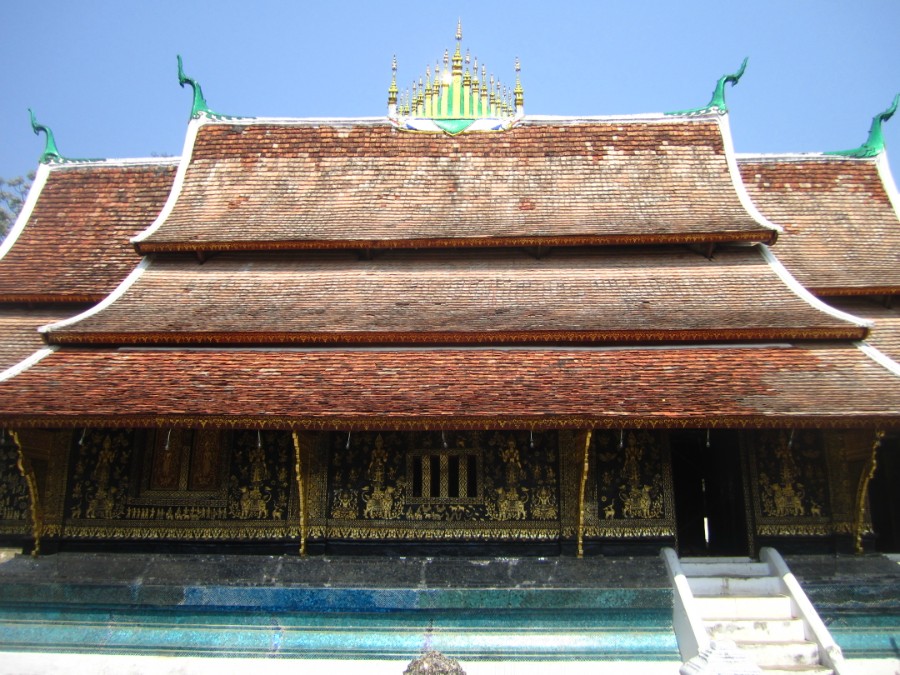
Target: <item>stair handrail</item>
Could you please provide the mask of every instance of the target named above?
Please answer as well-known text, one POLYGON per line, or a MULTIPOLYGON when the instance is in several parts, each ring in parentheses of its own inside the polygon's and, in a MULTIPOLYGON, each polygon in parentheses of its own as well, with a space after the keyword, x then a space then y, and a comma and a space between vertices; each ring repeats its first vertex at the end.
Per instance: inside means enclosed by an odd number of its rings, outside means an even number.
POLYGON ((847 672, 842 652, 797 580, 780 554, 773 547, 762 547, 760 551, 760 561, 768 563, 771 574, 780 578, 783 591, 790 597, 795 615, 803 620, 806 639, 816 643, 819 653, 820 663, 832 669, 835 675, 846 675, 847 672))
POLYGON ((703 650, 710 646, 710 637, 707 632, 701 616, 695 602, 694 597, 675 550, 669 547, 663 547, 660 553, 665 563, 670 582, 674 591, 673 623, 681 657, 686 662, 694 658, 703 650))

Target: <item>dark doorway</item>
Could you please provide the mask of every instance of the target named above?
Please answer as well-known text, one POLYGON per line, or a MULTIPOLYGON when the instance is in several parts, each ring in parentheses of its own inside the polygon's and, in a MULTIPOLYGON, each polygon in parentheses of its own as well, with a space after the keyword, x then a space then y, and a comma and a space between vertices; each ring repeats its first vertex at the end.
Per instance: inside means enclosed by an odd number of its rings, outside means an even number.
POLYGON ((672 465, 678 541, 681 555, 743 556, 752 555, 751 544, 748 539, 747 520, 744 492, 744 476, 737 432, 724 431, 688 430, 671 432, 672 465))
POLYGON ((869 499, 873 528, 876 534, 875 547, 880 552, 900 552, 900 491, 897 490, 898 480, 900 476, 900 438, 896 434, 885 438, 877 452, 877 461, 876 470, 869 487, 869 499))

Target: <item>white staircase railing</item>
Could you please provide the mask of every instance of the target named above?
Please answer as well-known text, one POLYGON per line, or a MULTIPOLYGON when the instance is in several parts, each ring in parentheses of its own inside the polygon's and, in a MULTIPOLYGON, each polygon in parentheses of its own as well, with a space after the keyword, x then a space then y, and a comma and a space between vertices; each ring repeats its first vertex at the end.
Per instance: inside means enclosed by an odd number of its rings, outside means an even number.
MULTIPOLYGON (((732 641, 713 639, 707 629, 707 625, 684 568, 676 552, 670 548, 663 548, 661 552, 674 593, 673 602, 673 624, 681 656, 685 662, 681 673, 734 672, 762 672, 753 664, 748 664, 740 655, 744 652, 732 641), (712 658, 719 659, 720 665, 712 666, 712 658), (731 662, 722 668, 722 658, 731 662)), ((760 561, 768 567, 768 573, 758 571, 753 574, 764 574, 771 579, 772 592, 790 600, 791 615, 802 622, 805 640, 817 646, 820 665, 829 668, 836 675, 846 675, 847 670, 840 647, 836 643, 798 582, 779 553, 775 549, 767 547, 760 551, 760 561)), ((716 559, 709 559, 709 563, 715 563, 716 559)), ((696 577, 694 583, 703 578, 696 577)))
POLYGON ((806 638, 818 646, 820 662, 832 669, 835 675, 843 675, 847 672, 842 652, 805 593, 780 554, 774 548, 765 547, 760 550, 760 560, 769 564, 771 576, 780 577, 784 594, 790 597, 795 616, 803 620, 806 638))
POLYGON ((697 656, 702 650, 709 648, 710 637, 706 630, 704 623, 694 601, 694 596, 683 571, 677 553, 671 548, 666 547, 661 550, 661 555, 666 565, 668 575, 674 591, 673 624, 682 660, 687 661, 697 656))

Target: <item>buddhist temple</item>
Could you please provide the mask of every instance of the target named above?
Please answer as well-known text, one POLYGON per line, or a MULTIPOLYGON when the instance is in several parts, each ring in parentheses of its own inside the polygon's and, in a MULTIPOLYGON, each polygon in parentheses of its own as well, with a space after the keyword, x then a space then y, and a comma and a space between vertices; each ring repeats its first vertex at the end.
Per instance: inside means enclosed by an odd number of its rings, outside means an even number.
POLYGON ((179 82, 194 93, 182 156, 170 159, 76 160, 61 156, 49 128, 32 121, 48 142, 26 205, 0 251, 0 475, 0 534, 5 544, 42 557, 68 552, 257 553, 297 556, 450 556, 595 558, 615 556, 759 556, 762 550, 822 556, 900 551, 900 499, 895 491, 900 443, 900 200, 879 134, 898 102, 873 120, 868 142, 855 151, 739 156, 733 146, 725 97, 747 66, 720 79, 708 105, 680 112, 580 118, 525 114, 526 75, 516 59, 506 86, 464 49, 459 28, 454 45, 405 87, 396 57, 389 76, 387 116, 358 119, 241 118, 213 111, 179 59, 179 82))

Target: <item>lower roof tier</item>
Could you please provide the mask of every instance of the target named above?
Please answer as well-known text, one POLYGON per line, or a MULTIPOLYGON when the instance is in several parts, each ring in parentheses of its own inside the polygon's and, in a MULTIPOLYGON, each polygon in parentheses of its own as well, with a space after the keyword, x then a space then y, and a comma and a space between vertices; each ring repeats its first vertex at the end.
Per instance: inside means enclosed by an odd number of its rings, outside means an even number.
POLYGON ((900 427, 900 377, 872 359, 862 345, 832 343, 811 345, 710 346, 639 348, 447 349, 59 349, 0 385, 0 427, 161 426, 204 426, 335 429, 447 428, 590 428, 643 426, 900 427))
POLYGON ((539 259, 523 251, 482 251, 384 252, 367 261, 347 253, 242 256, 222 253, 201 264, 189 256, 147 261, 113 302, 79 320, 47 328, 51 344, 161 345, 302 344, 559 344, 863 339, 867 329, 859 322, 824 310, 819 302, 791 285, 790 278, 763 246, 717 249, 713 260, 686 249, 554 249, 539 259))
POLYGON ((40 334, 36 329, 41 325, 70 316, 77 311, 70 308, 56 306, 49 308, 4 307, 0 308, 0 373, 8 368, 15 366, 41 348, 45 346, 40 334))
POLYGON ((874 325, 866 339, 867 343, 873 346, 895 361, 900 362, 900 306, 887 306, 877 299, 858 297, 834 297, 826 299, 829 304, 841 310, 874 322, 874 325))

